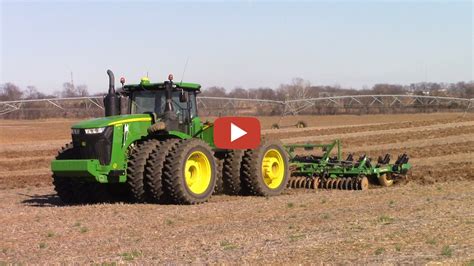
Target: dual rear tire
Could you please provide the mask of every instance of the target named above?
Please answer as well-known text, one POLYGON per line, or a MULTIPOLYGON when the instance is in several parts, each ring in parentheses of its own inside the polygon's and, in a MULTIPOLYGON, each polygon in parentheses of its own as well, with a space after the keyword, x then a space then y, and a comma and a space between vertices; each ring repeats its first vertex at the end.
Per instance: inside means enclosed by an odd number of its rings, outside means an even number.
POLYGON ((289 176, 288 157, 283 147, 279 142, 271 141, 263 141, 259 148, 250 150, 234 150, 226 152, 221 160, 217 158, 209 146, 201 140, 197 139, 180 140, 170 139, 160 143, 150 155, 145 168, 144 181, 144 192, 148 201, 160 203, 187 204, 197 204, 207 201, 213 193, 223 190, 227 194, 240 195, 274 196, 280 194, 286 188, 289 176))
POLYGON ((227 153, 224 160, 223 171, 224 191, 229 194, 234 195, 246 195, 273 196, 281 194, 282 190, 286 188, 288 182, 289 174, 288 156, 281 143, 277 141, 264 140, 257 149, 245 150, 233 150, 227 153))

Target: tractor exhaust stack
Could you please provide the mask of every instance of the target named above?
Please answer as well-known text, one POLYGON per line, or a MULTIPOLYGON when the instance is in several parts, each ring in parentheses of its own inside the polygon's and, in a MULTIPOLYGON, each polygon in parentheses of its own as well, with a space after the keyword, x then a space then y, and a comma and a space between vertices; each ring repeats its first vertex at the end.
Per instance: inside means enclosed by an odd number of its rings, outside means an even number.
POLYGON ((119 98, 115 91, 115 86, 114 75, 112 71, 107 69, 107 73, 109 77, 109 89, 107 94, 104 99, 105 115, 106 116, 112 116, 119 115, 120 113, 120 105, 119 98))

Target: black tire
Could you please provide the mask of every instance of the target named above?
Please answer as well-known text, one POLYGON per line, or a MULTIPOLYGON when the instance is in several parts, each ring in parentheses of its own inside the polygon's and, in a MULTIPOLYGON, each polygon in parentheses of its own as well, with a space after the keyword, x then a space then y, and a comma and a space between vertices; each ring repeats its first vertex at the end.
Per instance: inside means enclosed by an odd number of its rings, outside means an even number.
POLYGON ((216 166, 216 183, 213 195, 223 194, 224 192, 223 170, 223 165, 224 161, 217 156, 215 156, 216 166))
POLYGON ((170 151, 169 155, 166 158, 164 166, 163 181, 164 190, 171 201, 171 203, 180 204, 196 204, 205 202, 210 198, 214 191, 216 183, 216 162, 213 153, 208 145, 200 139, 189 139, 182 141, 170 151), (210 165, 210 180, 207 189, 199 194, 193 193, 186 183, 185 176, 185 167, 187 159, 192 153, 198 151, 203 153, 206 157, 210 165))
POLYGON ((152 152, 160 143, 157 139, 148 139, 136 142, 135 145, 130 152, 127 168, 127 179, 126 183, 128 188, 129 200, 133 202, 146 202, 146 195, 144 187, 144 176, 145 166, 148 158, 152 152))
POLYGON ((61 200, 64 204, 79 204, 81 203, 80 199, 76 197, 77 193, 76 192, 77 188, 75 186, 74 182, 71 181, 71 177, 64 177, 53 174, 53 182, 54 188, 57 194, 61 200))
POLYGON ((223 169, 224 193, 231 195, 238 195, 241 191, 241 167, 242 159, 244 154, 244 150, 231 150, 225 154, 223 169))
POLYGON ((261 144, 258 148, 250 150, 246 150, 243 157, 242 168, 242 187, 246 193, 250 195, 269 196, 275 196, 280 194, 286 188, 290 174, 289 173, 289 161, 287 153, 279 141, 269 140, 263 140, 261 144), (277 187, 273 188, 266 184, 262 172, 262 165, 265 154, 270 150, 274 150, 280 154, 282 158, 283 168, 283 173, 281 182, 277 183, 277 187))
MULTIPOLYGON (((87 203, 91 201, 89 191, 83 191, 85 187, 83 183, 79 182, 76 178, 68 176, 68 177, 58 175, 53 173, 53 182, 54 188, 62 202, 66 204, 80 204, 87 203)), ((67 143, 59 152, 55 159, 60 160, 77 159, 77 155, 75 151, 72 143, 67 143)))
POLYGON ((151 153, 146 163, 144 177, 144 187, 147 199, 151 202, 156 203, 160 203, 164 201, 163 194, 162 181, 163 169, 166 157, 169 153, 180 141, 179 139, 168 139, 160 142, 151 153))

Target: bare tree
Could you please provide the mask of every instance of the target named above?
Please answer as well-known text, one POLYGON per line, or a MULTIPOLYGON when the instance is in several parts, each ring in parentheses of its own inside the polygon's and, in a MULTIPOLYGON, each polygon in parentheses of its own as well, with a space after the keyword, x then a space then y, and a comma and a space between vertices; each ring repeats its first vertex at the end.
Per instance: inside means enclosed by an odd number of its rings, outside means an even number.
POLYGON ((18 100, 22 99, 23 93, 23 91, 17 86, 11 83, 7 83, 0 87, 0 100, 3 101, 9 101, 18 100))
POLYGON ((68 82, 67 82, 63 84, 63 89, 60 93, 62 98, 63 97, 82 97, 87 96, 89 95, 88 90, 86 85, 82 85, 75 87, 72 83, 68 82))
POLYGON ((45 94, 41 92, 39 92, 35 86, 27 86, 27 88, 25 92, 24 93, 25 96, 23 97, 26 99, 40 99, 49 98, 48 95, 45 94))
POLYGON ((222 97, 226 97, 226 92, 225 88, 221 87, 219 87, 213 86, 215 87, 210 87, 204 90, 202 95, 205 96, 222 97))

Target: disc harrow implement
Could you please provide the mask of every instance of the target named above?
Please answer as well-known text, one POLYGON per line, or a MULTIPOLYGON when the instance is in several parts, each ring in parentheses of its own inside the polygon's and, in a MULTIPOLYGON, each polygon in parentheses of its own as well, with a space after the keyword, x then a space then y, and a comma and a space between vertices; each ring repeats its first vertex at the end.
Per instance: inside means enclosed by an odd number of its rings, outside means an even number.
POLYGON ((369 186, 369 182, 367 177, 347 177, 325 178, 314 177, 300 176, 291 176, 289 180, 288 187, 294 189, 298 188, 309 189, 328 189, 351 190, 366 190, 369 186))
POLYGON ((358 160, 354 160, 352 153, 344 160, 342 160, 341 142, 338 139, 329 144, 298 144, 285 146, 290 156, 290 162, 291 176, 288 183, 288 188, 319 189, 360 190, 367 190, 370 182, 373 185, 389 186, 393 184, 393 181, 406 175, 411 166, 408 162, 409 158, 407 154, 403 154, 398 157, 395 163, 390 164, 390 157, 389 153, 379 157, 376 163, 372 163, 371 159, 365 155, 360 156, 358 160), (304 151, 314 150, 316 147, 322 150, 321 155, 295 155, 295 149, 304 149, 304 151))

